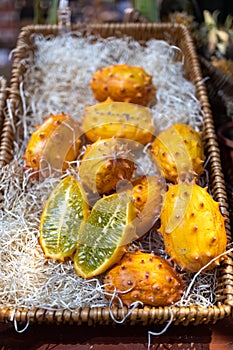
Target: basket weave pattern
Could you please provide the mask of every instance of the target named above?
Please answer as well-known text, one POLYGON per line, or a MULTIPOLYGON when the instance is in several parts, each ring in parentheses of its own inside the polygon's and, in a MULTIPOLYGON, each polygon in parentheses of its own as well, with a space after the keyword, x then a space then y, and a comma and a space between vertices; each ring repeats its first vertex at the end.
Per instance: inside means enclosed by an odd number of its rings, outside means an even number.
MULTIPOLYGON (((7 83, 6 79, 2 76, 0 76, 0 133, 3 134, 5 129, 3 126, 5 123, 5 111, 7 95, 7 83)), ((3 155, 2 157, 2 151, 5 153, 3 150, 5 148, 4 143, 1 142, 0 155, 0 163, 6 157, 3 155)), ((6 149, 8 149, 9 148, 8 141, 6 141, 7 143, 6 149)), ((4 136, 4 140, 7 140, 8 136, 7 134, 6 139, 4 136)))

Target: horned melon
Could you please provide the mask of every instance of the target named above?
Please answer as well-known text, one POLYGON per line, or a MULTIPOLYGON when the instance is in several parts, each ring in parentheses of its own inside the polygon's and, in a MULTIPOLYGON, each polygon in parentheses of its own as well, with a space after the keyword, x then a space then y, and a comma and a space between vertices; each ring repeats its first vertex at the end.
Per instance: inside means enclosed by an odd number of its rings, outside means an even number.
POLYGON ((135 141, 135 147, 138 143, 144 145, 151 141, 155 133, 155 129, 153 125, 151 110, 147 107, 131 103, 123 102, 115 102, 109 99, 107 101, 90 106, 87 106, 84 111, 82 118, 82 130, 90 141, 94 142, 98 140, 99 138, 104 139, 113 137, 124 138, 135 141))
POLYGON ((58 171, 68 169, 68 162, 74 161, 78 155, 81 142, 80 138, 81 132, 78 122, 72 118, 69 114, 61 113, 59 114, 50 114, 41 125, 36 127, 36 131, 32 133, 31 139, 30 139, 23 157, 26 162, 25 170, 32 169, 32 176, 36 177, 49 174, 48 167, 51 171, 55 170, 58 171))
POLYGON ((100 102, 105 100, 109 97, 115 101, 129 102, 144 105, 146 106, 155 97, 155 93, 156 89, 152 81, 152 76, 147 73, 142 67, 125 64, 116 64, 100 68, 94 73, 92 77, 91 85, 95 98, 100 102))
POLYGON ((169 255, 184 271, 191 272, 196 272, 203 268, 205 270, 211 269, 218 265, 223 258, 224 260, 224 256, 217 257, 224 253, 226 249, 227 239, 225 227, 224 223, 225 219, 221 213, 219 207, 219 203, 215 201, 207 191, 207 188, 203 188, 195 183, 181 183, 174 185, 170 185, 168 190, 165 195, 160 217, 161 221, 161 226, 159 230, 163 237, 166 251, 169 255), (211 261, 216 258, 212 263, 211 261))
MULTIPOLYGON (((183 279, 172 266, 169 262, 161 257, 157 256, 152 253, 146 253, 138 251, 133 253, 126 253, 123 257, 120 263, 110 269, 105 276, 105 289, 109 298, 114 293, 128 306, 137 301, 141 302, 147 305, 156 306, 164 306, 169 305, 179 300, 182 296, 185 284, 183 279)), ((113 300, 117 301, 117 297, 113 300)))
POLYGON ((160 132, 153 142, 151 149, 152 160, 155 162, 160 169, 163 176, 169 181, 175 183, 189 179, 191 180, 204 172, 203 164, 205 159, 204 148, 200 134, 190 125, 182 124, 175 124, 165 130, 160 132))
POLYGON ((115 191, 118 182, 125 179, 130 180, 135 169, 133 156, 131 156, 128 147, 128 143, 123 139, 111 138, 109 139, 103 139, 91 144, 87 147, 80 164, 78 171, 81 182, 88 192, 103 194, 108 194, 112 191, 115 191))

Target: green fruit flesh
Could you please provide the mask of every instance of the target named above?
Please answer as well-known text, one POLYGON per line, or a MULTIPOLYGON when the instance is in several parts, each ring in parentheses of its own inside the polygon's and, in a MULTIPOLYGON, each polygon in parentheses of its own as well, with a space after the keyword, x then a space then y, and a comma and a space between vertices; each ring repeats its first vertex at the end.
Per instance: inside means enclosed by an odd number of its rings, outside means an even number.
POLYGON ((79 240, 74 259, 75 265, 82 270, 83 274, 88 275, 106 263, 110 259, 114 259, 114 255, 117 255, 123 246, 129 242, 130 232, 128 222, 128 217, 127 213, 129 204, 129 199, 127 196, 119 196, 114 194, 103 198, 96 202, 86 223, 82 230, 79 233, 79 240))
POLYGON ((68 176, 60 182, 52 192, 46 205, 42 217, 40 231, 41 233, 40 240, 45 248, 46 256, 57 258, 62 260, 66 257, 70 256, 74 251, 76 246, 78 232, 85 216, 84 208, 88 206, 84 197, 79 183, 75 178, 68 176))

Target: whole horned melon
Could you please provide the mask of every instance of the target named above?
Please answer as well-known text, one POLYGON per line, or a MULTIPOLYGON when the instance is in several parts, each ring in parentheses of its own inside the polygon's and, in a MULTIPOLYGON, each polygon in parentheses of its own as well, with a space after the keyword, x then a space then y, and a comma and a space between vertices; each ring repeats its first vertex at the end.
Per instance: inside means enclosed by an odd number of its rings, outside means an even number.
POLYGON ((32 133, 32 135, 27 146, 26 151, 23 157, 26 162, 25 170, 32 168, 34 178, 35 177, 39 176, 39 170, 41 170, 40 174, 45 174, 49 166, 51 168, 49 169, 64 170, 68 167, 68 162, 75 160, 79 152, 81 142, 80 139, 81 131, 78 122, 73 119, 69 114, 61 113, 56 115, 50 114, 41 125, 36 127, 36 131, 32 133))
POLYGON ((224 256, 219 257, 212 263, 209 262, 215 258, 224 253, 226 249, 227 239, 224 223, 225 219, 220 212, 219 205, 210 195, 205 188, 193 183, 187 184, 182 183, 170 186, 164 197, 163 206, 161 212, 161 226, 159 230, 163 237, 165 248, 170 257, 185 271, 190 272, 196 272, 203 268, 203 270, 208 270, 213 268, 223 260, 224 256), (205 268, 203 267, 207 264, 210 264, 205 268))
POLYGON ((196 132, 192 126, 184 124, 175 124, 167 129, 159 133, 152 144, 151 152, 153 160, 161 170, 161 174, 168 180, 174 183, 178 183, 180 179, 182 181, 188 178, 192 179, 194 177, 202 174, 204 171, 203 163, 205 159, 204 148, 201 138, 200 133, 196 132))
POLYGON ((108 139, 100 140, 88 146, 82 158, 80 166, 78 170, 80 179, 85 188, 93 193, 106 194, 116 190, 116 187, 119 181, 124 180, 130 180, 135 168, 133 158, 130 154, 127 145, 128 144, 124 139, 112 138, 108 139))
POLYGON ((166 190, 166 185, 165 181, 161 178, 157 176, 144 176, 140 178, 133 181, 133 187, 132 192, 134 204, 138 212, 137 218, 135 220, 136 231, 138 235, 142 235, 152 228, 159 217, 162 205, 163 197, 166 190))
POLYGON ((134 253, 126 253, 123 257, 120 263, 108 271, 105 277, 105 289, 107 293, 112 293, 116 292, 122 302, 128 306, 134 302, 139 301, 147 305, 158 306, 164 306, 169 305, 179 300, 183 293, 185 283, 180 275, 175 270, 169 262, 161 257, 148 253, 138 251, 134 253))
POLYGON ((100 102, 105 100, 109 97, 115 101, 129 102, 146 106, 155 96, 155 87, 152 81, 152 76, 146 73, 144 69, 141 67, 124 64, 117 64, 115 65, 107 66, 100 69, 95 72, 92 77, 91 85, 95 98, 100 102))
POLYGON ((90 141, 95 142, 100 138, 103 139, 114 137, 125 138, 144 145, 150 142, 155 132, 152 122, 152 115, 149 108, 147 107, 131 103, 123 102, 116 102, 109 99, 105 101, 85 108, 82 118, 82 130, 90 141))

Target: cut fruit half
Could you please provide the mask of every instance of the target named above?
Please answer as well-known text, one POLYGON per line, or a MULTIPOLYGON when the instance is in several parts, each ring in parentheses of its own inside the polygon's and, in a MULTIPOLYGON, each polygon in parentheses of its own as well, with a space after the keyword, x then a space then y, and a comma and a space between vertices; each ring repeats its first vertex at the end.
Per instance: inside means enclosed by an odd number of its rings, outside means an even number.
POLYGON ((125 193, 116 193, 102 198, 97 201, 93 207, 90 215, 84 226, 80 229, 79 234, 77 248, 74 257, 74 267, 78 275, 87 278, 98 275, 104 272, 114 264, 117 263, 125 252, 130 242, 136 237, 135 228, 132 222, 136 215, 136 210, 130 197, 125 193))
POLYGON ((89 208, 86 195, 79 181, 74 176, 67 176, 54 188, 49 197, 42 214, 40 224, 40 235, 39 242, 45 254, 45 257, 54 259, 60 261, 64 261, 65 258, 71 257, 75 250, 77 242, 78 232, 81 226, 87 219, 89 208))

